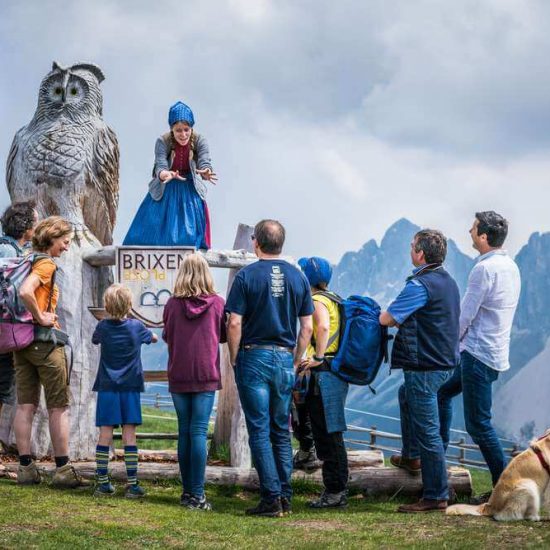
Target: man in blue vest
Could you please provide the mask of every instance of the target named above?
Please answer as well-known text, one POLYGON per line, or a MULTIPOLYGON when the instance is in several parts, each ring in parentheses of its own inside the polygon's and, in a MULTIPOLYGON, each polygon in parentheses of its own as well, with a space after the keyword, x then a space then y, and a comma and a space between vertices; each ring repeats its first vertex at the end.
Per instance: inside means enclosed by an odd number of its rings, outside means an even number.
POLYGON ((417 503, 400 506, 397 511, 411 513, 446 509, 449 496, 444 447, 440 431, 438 407, 438 390, 450 377, 454 368, 459 364, 459 331, 460 299, 457 284, 442 266, 447 252, 446 237, 439 231, 426 229, 418 232, 411 243, 411 258, 415 268, 400 294, 380 316, 381 325, 399 327, 393 347, 391 360, 392 368, 401 368, 404 372, 404 383, 399 390, 399 397, 403 446, 401 455, 391 456, 391 463, 412 473, 422 472, 423 496, 417 503))

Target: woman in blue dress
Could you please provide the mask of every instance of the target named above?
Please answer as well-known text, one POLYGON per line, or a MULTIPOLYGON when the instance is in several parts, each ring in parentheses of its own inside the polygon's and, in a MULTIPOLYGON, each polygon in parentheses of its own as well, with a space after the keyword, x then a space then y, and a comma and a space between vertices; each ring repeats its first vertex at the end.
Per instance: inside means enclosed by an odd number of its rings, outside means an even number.
POLYGON ((149 191, 138 210, 136 215, 124 240, 122 245, 161 246, 193 246, 198 249, 211 249, 210 223, 208 208, 205 200, 207 189, 206 181, 216 184, 217 178, 212 169, 208 146, 205 138, 194 131, 194 117, 190 107, 179 101, 170 108, 168 120, 171 131, 157 139, 155 147, 155 163, 153 171, 153 178, 149 185, 149 191))

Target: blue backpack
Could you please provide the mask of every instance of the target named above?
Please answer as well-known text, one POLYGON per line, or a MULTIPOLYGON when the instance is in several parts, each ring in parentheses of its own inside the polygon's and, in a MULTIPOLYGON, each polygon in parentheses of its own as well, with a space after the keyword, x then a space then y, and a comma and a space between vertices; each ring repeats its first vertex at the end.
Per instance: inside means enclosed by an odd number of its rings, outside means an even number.
MULTIPOLYGON (((334 357, 329 360, 331 371, 342 379, 352 384, 359 385, 370 385, 374 380, 382 363, 388 361, 387 343, 391 338, 388 334, 387 327, 380 325, 379 320, 381 309, 377 302, 369 297, 354 295, 345 300, 330 292, 318 292, 338 304, 340 314, 339 347, 334 357)), ((371 386, 371 391, 375 392, 371 386)))

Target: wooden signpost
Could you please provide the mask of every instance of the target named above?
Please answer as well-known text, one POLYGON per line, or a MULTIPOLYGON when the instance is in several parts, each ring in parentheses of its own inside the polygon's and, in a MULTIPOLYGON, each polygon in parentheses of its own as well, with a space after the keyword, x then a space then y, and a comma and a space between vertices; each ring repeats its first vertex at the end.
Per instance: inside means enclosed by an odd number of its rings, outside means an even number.
MULTIPOLYGON (((133 304, 132 315, 141 320, 148 326, 154 328, 162 328, 162 315, 163 307, 171 293, 179 267, 184 256, 195 249, 182 247, 120 247, 108 246, 86 255, 84 259, 89 265, 97 267, 115 265, 115 279, 131 289, 133 294, 133 304)), ((229 362, 228 346, 224 344, 221 349, 222 390, 218 394, 217 412, 213 440, 214 447, 225 445, 230 447, 231 465, 238 468, 249 468, 251 464, 247 430, 235 383, 233 370, 229 362)), ((210 267, 230 269, 228 281, 227 293, 238 270, 257 260, 252 251, 252 227, 244 224, 239 224, 234 243, 234 249, 230 251, 199 251, 207 261, 210 267)), ((167 371, 145 371, 145 382, 160 381, 167 381, 167 371)), ((104 316, 104 308, 95 306, 88 309, 98 320, 104 316)))
POLYGON ((122 246, 116 248, 116 280, 131 290, 133 296, 132 315, 151 328, 158 328, 162 327, 164 305, 170 297, 174 286, 179 268, 186 255, 195 251, 194 247, 152 247, 122 246))

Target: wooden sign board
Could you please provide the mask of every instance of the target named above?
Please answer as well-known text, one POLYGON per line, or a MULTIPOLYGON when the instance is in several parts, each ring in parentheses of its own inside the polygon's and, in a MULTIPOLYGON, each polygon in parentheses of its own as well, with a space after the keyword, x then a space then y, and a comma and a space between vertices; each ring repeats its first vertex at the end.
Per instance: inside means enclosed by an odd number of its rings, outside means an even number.
POLYGON ((118 282, 131 290, 133 297, 132 315, 151 328, 162 328, 163 308, 172 293, 179 268, 186 255, 195 251, 194 247, 156 247, 122 246, 117 248, 115 273, 118 282))

